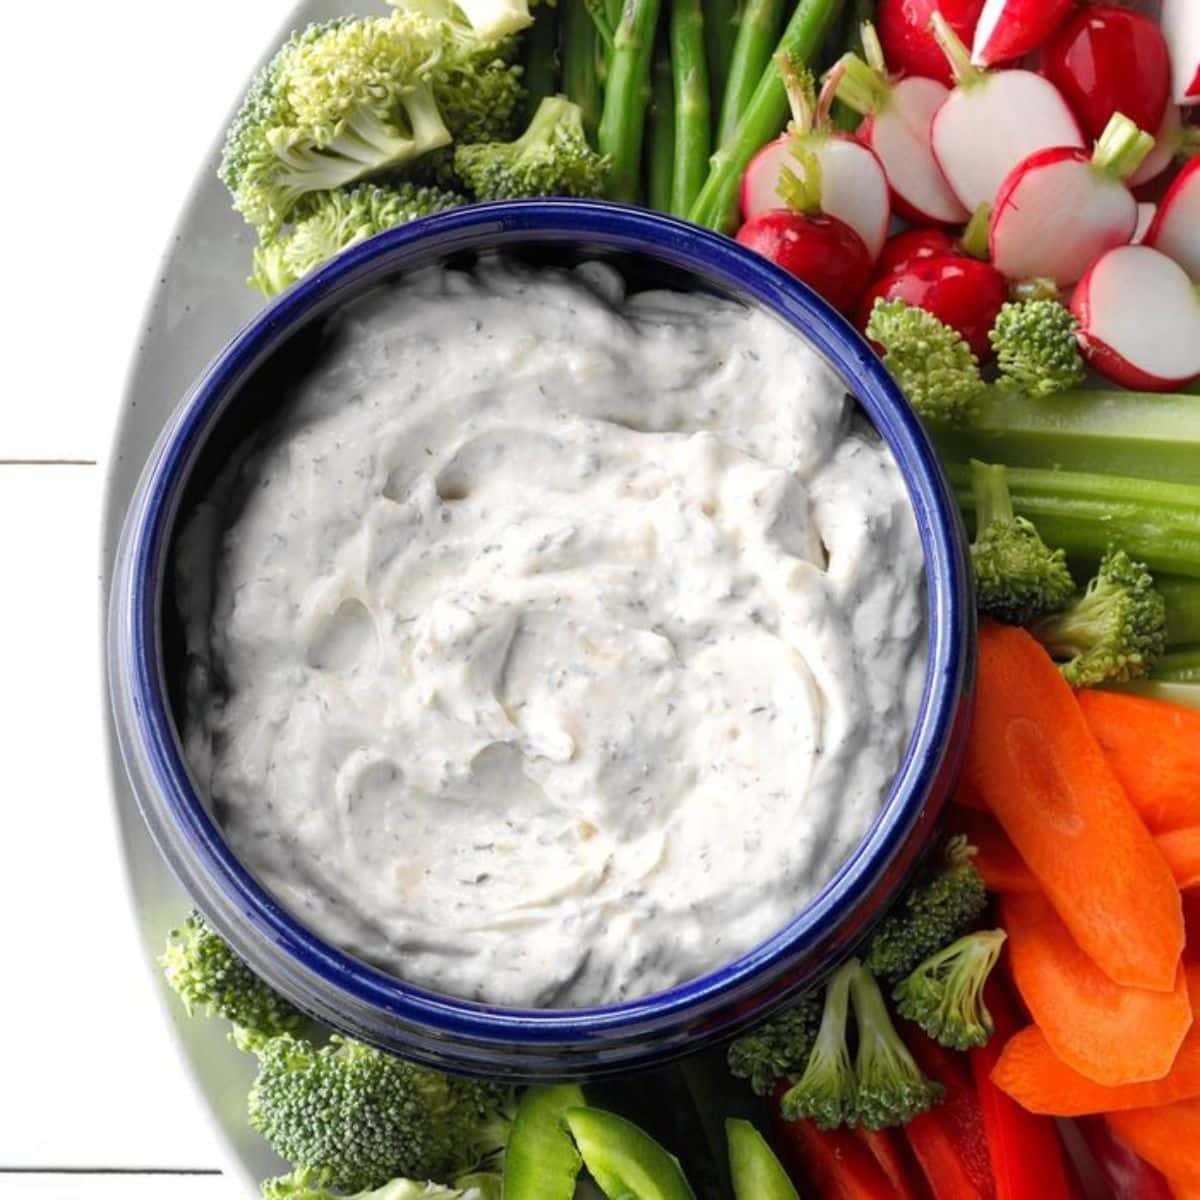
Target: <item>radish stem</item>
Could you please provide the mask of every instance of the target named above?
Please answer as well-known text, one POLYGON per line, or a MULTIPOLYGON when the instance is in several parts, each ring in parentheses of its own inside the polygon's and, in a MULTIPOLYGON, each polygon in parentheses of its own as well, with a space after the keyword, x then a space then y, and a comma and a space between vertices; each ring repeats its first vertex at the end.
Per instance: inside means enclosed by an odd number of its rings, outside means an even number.
POLYGON ((836 88, 837 98, 850 109, 864 116, 882 111, 891 93, 891 86, 885 74, 855 54, 845 54, 834 68, 841 73, 836 88))
POLYGON ((991 203, 983 202, 977 207, 960 240, 962 247, 966 253, 975 258, 985 261, 989 258, 988 242, 992 211, 991 203))
POLYGON ((930 21, 933 34, 948 61, 957 84, 966 87, 980 82, 985 78, 987 73, 972 64, 969 51, 942 13, 935 11, 930 21))
POLYGON ((599 150, 611 158, 608 192, 609 199, 632 204, 638 200, 641 153, 650 84, 650 66, 654 37, 659 15, 659 0, 627 0, 614 35, 604 103, 598 134, 599 150))
MULTIPOLYGON (((735 134, 718 148, 711 161, 708 176, 688 217, 697 224, 722 232, 730 232, 736 222, 738 186, 746 166, 761 147, 780 133, 787 118, 787 99, 785 90, 774 64, 769 63, 739 121, 735 134)), ((782 35, 777 49, 796 64, 807 64, 820 47, 831 24, 838 14, 845 0, 800 0, 782 35)))
POLYGON ((747 0, 732 52, 728 81, 720 107, 720 116, 717 129, 716 145, 720 146, 734 134, 738 123, 760 79, 770 63, 772 51, 777 41, 784 10, 784 0, 747 0))
POLYGON ((1118 180, 1125 180, 1135 172, 1156 144, 1153 136, 1139 129, 1135 123, 1121 113, 1115 113, 1110 120, 1096 143, 1092 161, 1097 169, 1118 180))
POLYGON ((711 130, 709 96, 703 29, 703 16, 700 0, 671 0, 670 23, 671 64, 674 78, 674 105, 675 123, 673 176, 670 211, 674 215, 685 218, 704 181, 711 145, 711 130))
POLYGON ((807 215, 815 215, 821 211, 822 175, 820 162, 816 154, 801 142, 795 141, 789 148, 799 167, 799 171, 795 172, 786 167, 781 168, 778 192, 784 204, 794 212, 807 215))
POLYGON ((652 95, 649 116, 646 162, 647 190, 647 202, 652 209, 664 212, 670 211, 674 169, 675 143, 674 82, 670 56, 665 45, 655 56, 652 78, 652 95))

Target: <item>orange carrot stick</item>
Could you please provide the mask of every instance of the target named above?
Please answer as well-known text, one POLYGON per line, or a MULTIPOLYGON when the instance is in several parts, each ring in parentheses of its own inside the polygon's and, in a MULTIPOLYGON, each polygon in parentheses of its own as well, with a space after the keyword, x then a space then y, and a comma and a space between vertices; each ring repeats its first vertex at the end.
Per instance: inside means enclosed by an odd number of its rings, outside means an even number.
POLYGON ((1040 893, 1039 885, 994 817, 987 812, 970 809, 954 809, 948 819, 948 827, 952 832, 963 834, 976 851, 972 861, 990 891, 998 893, 1040 893))
MULTIPOLYGON (((1068 1117, 1163 1105, 1200 1097, 1200 1023, 1192 1024, 1168 1073, 1160 1080, 1110 1087, 1088 1079, 1061 1061, 1052 1051, 1042 1031, 1035 1026, 1026 1027, 1008 1041, 992 1074, 993 1082, 1031 1112, 1068 1117)), ((1194 1010, 1200 1012, 1200 968, 1187 968, 1188 993, 1194 1010)))
POLYGON ((973 725, 964 772, 999 821, 1080 947, 1113 981, 1127 986, 1169 991, 1174 988, 1184 937, 1180 897, 1166 862, 1121 787, 1088 726, 1072 692, 1044 649, 1026 631, 985 621, 979 633, 979 674, 973 725))
POLYGON ((1183 968, 1177 969, 1177 987, 1170 993, 1118 986, 1076 945, 1065 925, 1043 895, 1006 895, 1001 902, 1001 921, 1008 935, 1011 972, 1024 1003, 1058 1059, 1094 1082, 1114 1086, 1160 1079, 1167 1074, 1193 1021, 1183 968))
MULTIPOLYGON (((1158 834, 1155 840, 1169 865, 1178 887, 1183 891, 1200 886, 1200 825, 1158 834)), ((1200 778, 1196 783, 1196 788, 1200 792, 1200 778)))
POLYGON ((1134 1152, 1169 1177, 1174 1194, 1179 1195, 1176 1185, 1181 1184, 1191 1189, 1200 1188, 1200 1099, 1190 1099, 1158 1107, 1136 1109, 1109 1114, 1106 1119, 1112 1132, 1134 1152))
POLYGON ((1078 700, 1085 717, 1131 801, 1151 831, 1156 833, 1200 824, 1200 713, 1174 704, 1123 693, 1085 690, 1078 693, 1078 700))

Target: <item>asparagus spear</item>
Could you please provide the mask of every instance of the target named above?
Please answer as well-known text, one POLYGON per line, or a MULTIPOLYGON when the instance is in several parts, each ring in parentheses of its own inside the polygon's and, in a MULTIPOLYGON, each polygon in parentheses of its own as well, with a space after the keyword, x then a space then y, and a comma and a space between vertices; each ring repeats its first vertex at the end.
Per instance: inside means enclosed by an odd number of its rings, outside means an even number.
POLYGON ((542 99, 557 94, 559 79, 559 9, 557 5, 543 4, 536 6, 534 23, 525 35, 523 64, 526 89, 525 115, 527 122, 536 111, 542 99))
POLYGON ((646 159, 647 201, 651 208, 665 212, 670 210, 674 172, 675 144, 674 81, 670 56, 664 45, 655 56, 652 77, 652 95, 649 116, 646 159))
POLYGON ((650 85, 650 66, 655 32, 658 21, 660 0, 626 0, 620 21, 615 30, 607 75, 607 84, 598 135, 599 149, 611 159, 608 193, 610 199, 632 204, 638 200, 641 152, 650 85))
POLYGON ((595 142, 602 104, 602 92, 600 78, 601 39, 584 0, 559 0, 562 25, 562 86, 564 94, 581 109, 585 128, 590 139, 595 142))
POLYGON ((709 83, 710 101, 713 112, 719 111, 727 85, 731 64, 731 56, 741 18, 741 0, 704 0, 704 26, 709 83))
POLYGON ((671 62, 674 80, 675 133, 674 140, 674 161, 670 213, 680 217, 686 216, 705 179, 711 147, 711 125, 707 69, 703 31, 704 21, 700 0, 671 0, 670 23, 671 62))
MULTIPOLYGON (((737 193, 742 173, 755 153, 782 130, 788 115, 788 102, 784 85, 772 61, 768 64, 732 136, 718 148, 711 161, 708 177, 689 214, 691 221, 721 232, 731 232, 737 218, 737 193)), ((830 26, 840 11, 844 0, 800 0, 780 39, 776 52, 784 54, 797 66, 807 65, 820 46, 830 26)))
POLYGON ((766 68, 770 65, 772 51, 776 44, 785 8, 784 0, 747 0, 734 46, 727 85, 721 106, 716 139, 716 146, 722 146, 735 132, 738 122, 766 68))

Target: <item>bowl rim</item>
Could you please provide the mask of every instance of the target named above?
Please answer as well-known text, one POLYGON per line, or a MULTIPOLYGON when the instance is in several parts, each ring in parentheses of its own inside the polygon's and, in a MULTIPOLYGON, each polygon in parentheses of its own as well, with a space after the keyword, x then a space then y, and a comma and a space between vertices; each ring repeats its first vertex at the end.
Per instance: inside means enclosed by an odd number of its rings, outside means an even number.
POLYGON ((515 1047, 597 1046, 702 1016, 778 978, 854 915, 858 903, 888 871, 910 836, 930 818, 931 793, 960 733, 960 708, 973 683, 973 612, 965 545, 956 505, 927 434, 882 364, 853 327, 821 298, 778 267, 726 237, 660 213, 599 201, 547 200, 471 205, 412 222, 353 247, 295 285, 250 321, 220 352, 169 420, 149 460, 130 506, 122 539, 129 570, 113 580, 110 651, 118 659, 110 677, 122 753, 131 776, 138 758, 192 857, 184 862, 164 845, 160 814, 149 813, 136 780, 133 788, 160 849, 194 896, 198 879, 209 883, 300 968, 356 1002, 445 1039, 463 1038, 515 1047), (512 1008, 447 997, 405 982, 327 943, 287 912, 234 856, 193 786, 167 696, 159 618, 167 553, 184 489, 203 442, 248 377, 295 331, 384 278, 455 253, 533 244, 572 244, 659 260, 761 306, 806 338, 845 381, 896 458, 916 514, 926 569, 929 654, 920 710, 906 754, 879 813, 858 845, 804 908, 773 936, 727 964, 666 991, 610 1005, 565 1009, 512 1008))

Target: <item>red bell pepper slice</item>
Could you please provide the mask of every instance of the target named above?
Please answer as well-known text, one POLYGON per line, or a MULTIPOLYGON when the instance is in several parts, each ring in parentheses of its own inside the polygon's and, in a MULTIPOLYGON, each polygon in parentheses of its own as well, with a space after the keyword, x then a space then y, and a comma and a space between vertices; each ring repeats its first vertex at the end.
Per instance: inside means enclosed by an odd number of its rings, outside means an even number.
POLYGON ((1112 1196, 1134 1200, 1172 1200, 1173 1192, 1167 1181, 1158 1170, 1145 1161, 1114 1136, 1102 1116, 1076 1118, 1076 1124, 1112 1196))
POLYGON ((872 1155, 892 1186, 899 1200, 927 1200, 928 1194, 924 1179, 900 1130, 894 1129, 868 1130, 857 1126, 853 1133, 872 1155))
POLYGON ((910 1146, 923 1171, 935 1200, 996 1200, 997 1195, 981 1107, 971 1079, 966 1059, 942 1047, 927 1037, 914 1025, 904 1023, 902 1036, 925 1075, 943 1084, 947 1094, 940 1105, 909 1122, 904 1131, 910 1146))
POLYGON ((987 1045, 969 1051, 970 1062, 984 1123, 997 1200, 1074 1200, 1082 1190, 1069 1164, 1054 1119, 1028 1112, 994 1084, 990 1076, 1005 1043, 1023 1024, 1009 989, 993 974, 985 992, 985 1000, 995 1024, 995 1032, 987 1045))

